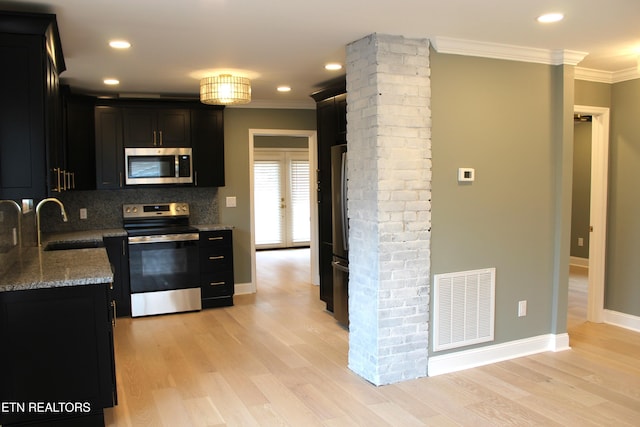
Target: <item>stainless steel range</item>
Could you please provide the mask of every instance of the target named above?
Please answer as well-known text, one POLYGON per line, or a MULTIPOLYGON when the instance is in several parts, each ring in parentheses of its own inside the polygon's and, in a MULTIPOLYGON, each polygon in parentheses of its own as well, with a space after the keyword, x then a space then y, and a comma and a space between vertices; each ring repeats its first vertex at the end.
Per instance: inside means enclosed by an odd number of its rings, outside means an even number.
POLYGON ((128 235, 132 317, 189 311, 201 310, 201 297, 198 252, 199 231, 189 225, 189 205, 185 203, 162 203, 160 204, 123 204, 123 223, 128 235))

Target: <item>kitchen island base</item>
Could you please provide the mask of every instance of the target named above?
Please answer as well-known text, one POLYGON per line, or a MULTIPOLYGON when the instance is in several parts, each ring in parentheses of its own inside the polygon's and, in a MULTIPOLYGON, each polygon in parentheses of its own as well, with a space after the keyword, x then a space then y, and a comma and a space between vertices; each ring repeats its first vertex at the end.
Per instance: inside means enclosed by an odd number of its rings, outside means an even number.
POLYGON ((112 406, 117 403, 112 321, 113 317, 109 284, 90 284, 92 285, 59 287, 0 292, 0 340, 2 346, 0 360, 0 425, 44 425, 85 426, 104 425, 103 408, 112 406))

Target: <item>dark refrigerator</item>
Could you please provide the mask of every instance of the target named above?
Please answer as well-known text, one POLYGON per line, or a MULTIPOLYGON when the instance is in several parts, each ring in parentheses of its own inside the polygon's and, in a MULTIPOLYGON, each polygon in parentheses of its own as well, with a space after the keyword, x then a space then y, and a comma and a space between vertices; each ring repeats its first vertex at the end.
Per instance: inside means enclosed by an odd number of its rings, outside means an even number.
POLYGON ((348 229, 347 206, 347 177, 346 173, 347 163, 347 144, 331 146, 331 175, 332 197, 332 232, 333 254, 332 262, 333 274, 333 300, 334 316, 337 321, 345 327, 349 327, 348 304, 348 280, 349 276, 348 263, 348 229))

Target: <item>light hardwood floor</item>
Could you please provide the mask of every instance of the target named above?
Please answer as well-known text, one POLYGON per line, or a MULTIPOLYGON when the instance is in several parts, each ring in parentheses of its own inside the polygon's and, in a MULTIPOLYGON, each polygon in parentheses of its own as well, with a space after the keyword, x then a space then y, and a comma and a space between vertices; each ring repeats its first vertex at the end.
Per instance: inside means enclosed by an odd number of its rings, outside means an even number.
POLYGON ((335 323, 318 298, 318 288, 309 283, 308 250, 258 252, 257 295, 236 296, 234 307, 191 313, 132 319, 118 319, 115 335, 119 405, 105 412, 108 426, 367 426, 496 426, 500 425, 555 426, 640 426, 640 335, 612 326, 585 323, 579 302, 571 302, 569 322, 571 350, 557 353, 545 353, 451 374, 375 387, 347 369, 348 332, 335 323))

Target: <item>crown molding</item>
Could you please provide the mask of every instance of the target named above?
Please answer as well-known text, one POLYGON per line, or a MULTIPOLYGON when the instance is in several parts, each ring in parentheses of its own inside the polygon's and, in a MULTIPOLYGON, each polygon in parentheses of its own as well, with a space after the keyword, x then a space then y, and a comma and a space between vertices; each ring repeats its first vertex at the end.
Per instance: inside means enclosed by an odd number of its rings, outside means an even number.
POLYGON ((581 80, 595 82, 613 84, 613 72, 579 67, 576 67, 575 72, 575 80, 581 80))
POLYGON ((568 50, 553 50, 477 41, 459 39, 444 37, 436 37, 431 39, 431 43, 437 52, 442 53, 498 59, 554 65, 576 65, 583 60, 588 53, 584 52, 568 50))
POLYGON ((613 73, 613 83, 617 83, 621 82, 640 78, 640 72, 637 67, 621 70, 613 73))
POLYGON ((609 71, 598 70, 579 67, 576 67, 575 72, 575 79, 579 80, 603 83, 612 84, 640 78, 640 72, 636 67, 613 72, 609 71))

